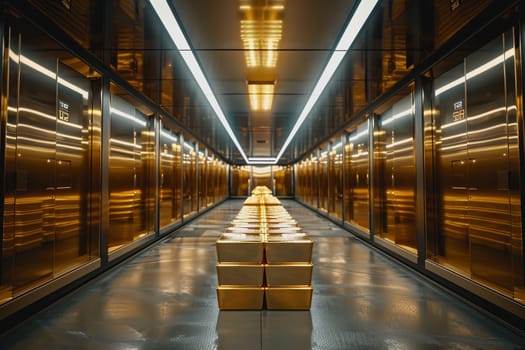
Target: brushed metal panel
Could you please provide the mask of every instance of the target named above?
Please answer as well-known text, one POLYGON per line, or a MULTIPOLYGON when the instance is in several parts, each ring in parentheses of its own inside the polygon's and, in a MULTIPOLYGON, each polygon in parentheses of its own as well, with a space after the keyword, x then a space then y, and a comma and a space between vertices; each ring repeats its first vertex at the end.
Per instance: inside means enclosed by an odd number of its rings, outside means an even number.
MULTIPOLYGON (((504 60, 479 74, 474 75, 479 69, 505 54, 504 35, 499 37, 467 57, 465 61, 465 68, 467 76, 466 89, 468 144, 467 156, 465 160, 468 164, 468 225, 470 260, 470 270, 472 277, 497 289, 502 289, 508 295, 512 295, 514 290, 512 244, 512 221, 510 199, 509 175, 511 171, 508 158, 509 140, 507 114, 507 99, 504 60)), ((515 56, 507 54, 506 58, 513 60, 515 56)), ((514 85, 514 80, 507 85, 514 85)), ((514 46, 508 49, 514 50, 514 46)))
POLYGON ((435 148, 437 164, 436 174, 438 197, 438 214, 439 250, 437 254, 445 261, 465 273, 470 270, 469 259, 468 225, 467 221, 468 215, 468 171, 466 159, 467 155, 467 127, 464 102, 465 83, 464 68, 462 63, 434 80, 434 104, 436 112, 440 114, 435 116, 436 132, 435 148))
POLYGON ((370 229, 369 218, 369 175, 370 171, 369 162, 369 122, 368 120, 358 126, 348 137, 345 145, 344 158, 345 186, 345 222, 360 226, 365 229, 370 229))
POLYGON ((219 286, 217 289, 218 302, 220 310, 260 310, 263 308, 264 296, 264 287, 227 287, 219 286))
MULTIPOLYGON (((52 278, 53 270, 53 255, 55 216, 55 180, 56 150, 56 97, 57 81, 28 64, 20 64, 18 117, 16 129, 17 154, 16 165, 16 191, 15 210, 14 261, 13 284, 15 288, 26 288, 33 284, 52 278)), ((52 72, 56 72, 57 59, 32 49, 33 44, 22 41, 21 55, 24 55, 27 62, 37 62, 40 67, 52 72)))
POLYGON ((110 250, 117 249, 153 231, 154 227, 153 208, 154 191, 151 190, 154 183, 152 174, 154 149, 154 134, 151 130, 150 120, 133 105, 122 98, 111 94, 111 129, 109 171, 109 189, 110 193, 109 204, 110 226, 109 224, 108 244, 110 250))
POLYGON ((379 123, 379 130, 376 140, 377 151, 375 151, 377 168, 376 177, 377 181, 375 191, 381 213, 375 216, 376 232, 382 237, 405 247, 416 250, 415 197, 416 175, 414 141, 414 120, 412 95, 408 95, 397 102, 381 116, 379 123))

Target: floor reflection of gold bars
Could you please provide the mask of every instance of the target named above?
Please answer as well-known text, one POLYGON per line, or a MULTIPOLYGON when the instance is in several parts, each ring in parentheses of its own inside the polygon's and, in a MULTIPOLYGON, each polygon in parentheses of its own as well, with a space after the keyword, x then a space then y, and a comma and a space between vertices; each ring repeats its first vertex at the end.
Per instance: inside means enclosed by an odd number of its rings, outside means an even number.
POLYGON ((311 283, 313 266, 311 262, 313 243, 300 229, 281 204, 279 200, 271 195, 271 191, 264 187, 257 187, 245 202, 243 207, 226 232, 218 240, 216 245, 218 262, 217 267, 218 284, 217 293, 220 310, 259 310, 264 308, 278 310, 310 310, 313 289, 311 283))

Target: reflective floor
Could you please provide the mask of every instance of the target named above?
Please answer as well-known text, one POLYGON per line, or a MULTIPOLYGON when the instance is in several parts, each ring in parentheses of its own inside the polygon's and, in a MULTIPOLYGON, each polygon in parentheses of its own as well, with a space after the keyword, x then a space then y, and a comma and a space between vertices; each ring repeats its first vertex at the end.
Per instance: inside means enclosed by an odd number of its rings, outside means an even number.
POLYGON ((230 200, 192 222, 165 240, 59 301, 0 338, 1 349, 236 349, 295 349, 516 349, 523 348, 525 340, 502 325, 362 243, 350 234, 293 201, 283 201, 284 205, 315 242, 313 283, 314 291, 311 311, 219 311, 216 298, 215 240, 241 207, 242 200, 230 200))

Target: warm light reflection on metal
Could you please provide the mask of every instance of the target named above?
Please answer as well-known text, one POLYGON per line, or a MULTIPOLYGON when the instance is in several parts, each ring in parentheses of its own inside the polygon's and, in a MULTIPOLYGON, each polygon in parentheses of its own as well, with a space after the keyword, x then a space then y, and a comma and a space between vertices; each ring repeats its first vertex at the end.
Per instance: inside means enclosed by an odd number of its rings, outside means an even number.
POLYGON ((70 82, 60 77, 57 78, 57 74, 54 72, 44 67, 32 60, 23 55, 18 55, 13 51, 9 49, 9 57, 14 61, 18 63, 19 62, 35 70, 52 79, 57 80, 57 83, 64 86, 82 95, 83 99, 87 100, 89 96, 89 92, 70 82))
POLYGON ((129 114, 125 112, 119 110, 112 107, 110 107, 110 113, 124 118, 132 121, 144 127, 147 125, 146 121, 141 120, 132 115, 129 114))
POLYGON ((163 130, 161 130, 161 136, 162 136, 172 141, 177 143, 178 141, 177 137, 174 135, 170 133, 163 130))
POLYGON ((368 135, 368 130, 364 130, 354 135, 351 135, 348 140, 349 141, 354 141, 364 136, 368 135))
POLYGON ((408 116, 412 116, 414 112, 414 107, 413 105, 410 109, 403 111, 392 116, 383 120, 381 123, 382 126, 384 126, 398 119, 400 119, 408 116))
POLYGON ((284 9, 284 4, 269 6, 265 5, 261 6, 240 5, 240 9, 243 17, 240 22, 241 37, 245 51, 246 64, 250 68, 259 67, 276 68, 277 56, 275 52, 278 48, 282 35, 283 22, 280 18, 284 9))
POLYGON ((251 109, 255 111, 266 111, 270 110, 273 102, 274 86, 273 84, 248 84, 248 89, 251 109))
POLYGON ((446 129, 450 127, 456 126, 460 124, 475 120, 500 112, 504 112, 508 109, 504 107, 500 107, 480 114, 469 117, 456 121, 444 124, 441 127, 441 129, 446 129))
POLYGON ((71 139, 77 141, 82 141, 82 138, 66 134, 60 133, 55 132, 57 131, 51 130, 47 130, 43 128, 27 124, 21 123, 17 126, 20 127, 25 128, 32 129, 36 131, 45 133, 50 134, 54 136, 58 136, 62 138, 66 138, 71 139))
MULTIPOLYGON (((34 109, 22 107, 21 107, 17 110, 20 112, 25 112, 38 116, 55 121, 60 124, 66 126, 73 128, 80 129, 83 127, 79 125, 74 123, 66 122, 56 118, 56 116, 44 113, 34 109)), ((16 112, 16 108, 12 108, 15 110, 16 112)))
POLYGON ((120 140, 113 138, 111 138, 110 141, 110 143, 113 143, 118 144, 124 146, 128 146, 133 148, 142 149, 142 147, 141 145, 128 142, 120 140))
POLYGON ((390 144, 387 144, 386 146, 387 150, 389 148, 396 147, 400 145, 413 142, 413 138, 410 137, 390 144))
POLYGON ((275 70, 278 56, 277 51, 282 35, 283 21, 282 19, 284 8, 283 0, 266 1, 262 3, 251 0, 246 0, 239 8, 241 12, 240 28, 241 38, 245 52, 246 65, 248 69, 247 77, 250 106, 253 111, 267 111, 271 110, 273 99, 275 80, 275 70))
POLYGON ((507 126, 517 126, 517 123, 501 123, 489 127, 473 131, 470 131, 462 133, 455 134, 450 136, 444 137, 441 138, 440 141, 450 140, 456 138, 462 138, 466 136, 471 136, 474 134, 483 134, 488 132, 489 131, 501 128, 502 128, 504 131, 507 126))
MULTIPOLYGON (((41 144, 48 146, 56 147, 61 148, 65 148, 74 150, 83 151, 83 148, 59 143, 57 143, 54 141, 49 141, 41 140, 34 138, 26 137, 22 136, 18 136, 17 135, 16 140, 22 140, 34 143, 41 144)), ((18 148, 22 148, 19 145, 18 148)), ((69 155, 72 156, 74 155, 69 155)))
POLYGON ((367 152, 359 152, 361 153, 353 154, 350 156, 353 158, 357 158, 363 156, 368 156, 369 153, 367 152))
POLYGON ((502 54, 484 64, 477 68, 469 72, 467 72, 466 76, 463 76, 435 90, 435 96, 437 96, 444 92, 453 88, 465 82, 465 81, 475 77, 501 64, 506 60, 514 57, 515 53, 514 47, 513 49, 508 50, 502 54))
MULTIPOLYGON (((518 136, 513 136, 505 137, 507 136, 503 136, 501 137, 493 138, 485 140, 475 141, 469 141, 468 144, 469 147, 477 146, 483 144, 492 143, 498 141, 503 141, 515 139, 518 139, 518 136)), ((455 145, 451 146, 443 147, 440 148, 441 151, 450 150, 459 148, 463 149, 463 148, 467 147, 467 143, 462 143, 455 145)), ((503 149, 507 149, 508 146, 504 145, 503 146, 495 147, 486 147, 485 151, 494 150, 499 148, 503 149)), ((477 149, 479 150, 483 150, 485 149, 479 148, 477 149)))

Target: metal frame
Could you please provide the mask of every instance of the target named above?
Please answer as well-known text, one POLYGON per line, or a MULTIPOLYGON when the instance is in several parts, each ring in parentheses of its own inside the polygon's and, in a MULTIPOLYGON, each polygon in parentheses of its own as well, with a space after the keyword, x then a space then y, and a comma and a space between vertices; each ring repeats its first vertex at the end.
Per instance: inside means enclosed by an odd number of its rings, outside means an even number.
MULTIPOLYGON (((5 47, 6 43, 5 38, 5 23, 3 13, 0 18, 0 90, 2 93, 1 100, 7 102, 4 78, 5 78, 5 71, 8 67, 5 55, 5 47)), ((0 111, 0 164, 5 164, 6 158, 5 159, 6 143, 7 121, 7 106, 3 105, 0 111)), ((2 229, 2 236, 3 238, 4 216, 4 198, 3 194, 0 198, 0 226, 2 229)), ((5 171, 0 171, 0 185, 2 189, 4 195, 6 186, 5 171)), ((0 239, 0 261, 3 261, 3 239, 0 239)), ((3 281, 3 274, 0 268, 0 281, 3 281)), ((2 9, 0 6, 0 12, 2 9)))

